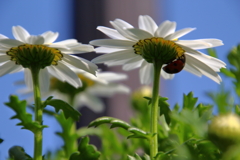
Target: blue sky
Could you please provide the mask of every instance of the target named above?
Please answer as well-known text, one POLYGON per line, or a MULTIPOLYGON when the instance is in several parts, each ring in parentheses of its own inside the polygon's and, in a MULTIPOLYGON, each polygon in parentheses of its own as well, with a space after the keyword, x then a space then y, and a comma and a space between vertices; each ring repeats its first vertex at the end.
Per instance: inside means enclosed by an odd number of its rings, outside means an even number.
MULTIPOLYGON (((239 7, 240 5, 238 1, 215 1, 203 0, 199 1, 187 0, 182 1, 178 0, 165 0, 162 4, 158 4, 159 14, 163 14, 163 19, 155 20, 159 23, 166 19, 177 22, 177 29, 180 29, 188 27, 196 27, 197 29, 181 39, 184 39, 217 38, 223 40, 225 45, 216 48, 221 60, 226 61, 226 54, 232 47, 240 42, 240 35, 239 31, 240 21, 239 17, 240 13, 239 7)), ((71 28, 71 16, 72 5, 70 1, 61 1, 57 0, 45 1, 33 1, 29 0, 21 1, 8 0, 10 1, 0 1, 0 17, 1 21, 0 28, 0 33, 12 38, 11 26, 16 25, 20 25, 27 29, 32 34, 40 34, 48 30, 57 31, 60 33, 58 40, 73 38, 73 36, 69 28, 71 28)), ((0 137, 5 140, 0 146, 0 159, 6 159, 8 149, 14 145, 18 145, 23 146, 28 153, 32 156, 33 136, 29 131, 21 130, 19 126, 14 126, 20 121, 16 120, 8 120, 14 113, 2 103, 9 101, 8 100, 8 96, 15 93, 17 87, 13 85, 14 81, 23 79, 23 74, 20 73, 6 75, 0 78, 0 86, 1 90, 0 95, 0 137)), ((210 99, 205 96, 205 92, 210 91, 217 91, 220 86, 211 80, 205 77, 200 78, 184 71, 176 75, 177 76, 172 80, 163 80, 162 95, 169 97, 171 106, 172 105, 178 102, 182 103, 182 97, 183 93, 188 94, 191 90, 198 97, 200 102, 209 103, 210 99)), ((62 142, 53 133, 54 129, 58 129, 55 121, 46 117, 44 123, 55 127, 44 130, 44 151, 50 149, 54 149, 62 142)), ((229 85, 228 80, 223 82, 229 85)))

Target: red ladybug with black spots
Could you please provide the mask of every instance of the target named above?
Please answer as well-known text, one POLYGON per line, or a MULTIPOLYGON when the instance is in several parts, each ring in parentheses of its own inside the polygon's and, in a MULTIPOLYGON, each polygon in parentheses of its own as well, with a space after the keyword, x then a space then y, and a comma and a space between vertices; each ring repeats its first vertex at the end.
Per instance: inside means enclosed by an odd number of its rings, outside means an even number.
POLYGON ((183 68, 184 68, 186 59, 185 55, 182 55, 182 56, 177 59, 176 59, 169 63, 165 66, 164 65, 163 69, 166 73, 173 74, 180 72, 183 68))

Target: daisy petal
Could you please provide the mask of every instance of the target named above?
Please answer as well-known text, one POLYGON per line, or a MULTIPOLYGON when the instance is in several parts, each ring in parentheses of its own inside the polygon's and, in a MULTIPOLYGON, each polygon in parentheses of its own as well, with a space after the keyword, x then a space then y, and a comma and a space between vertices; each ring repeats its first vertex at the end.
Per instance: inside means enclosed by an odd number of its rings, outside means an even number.
POLYGON ((80 95, 79 95, 76 102, 73 102, 79 105, 80 104, 82 106, 87 106, 92 110, 97 113, 102 112, 104 108, 104 105, 102 101, 97 97, 90 94, 85 93, 80 95))
POLYGON ((186 63, 183 69, 186 71, 191 73, 199 77, 203 76, 202 75, 202 73, 198 70, 199 69, 194 66, 191 66, 186 63))
POLYGON ((57 79, 60 75, 61 76, 63 77, 58 79, 65 79, 66 83, 67 82, 76 88, 81 87, 82 84, 81 83, 78 76, 70 69, 63 63, 61 62, 59 62, 57 66, 53 66, 53 67, 57 72, 59 76, 57 77, 56 77, 57 79))
POLYGON ((125 49, 110 48, 106 47, 97 47, 96 49, 95 47, 95 52, 98 53, 110 53, 123 50, 125 49))
POLYGON ((165 39, 170 40, 178 39, 179 38, 187 34, 196 29, 197 28, 184 28, 186 29, 179 30, 170 35, 166 36, 165 39))
POLYGON ((208 77, 214 81, 218 83, 222 82, 221 81, 221 79, 219 75, 211 68, 207 65, 191 55, 192 54, 187 54, 186 52, 185 56, 186 54, 186 60, 187 60, 186 62, 188 65, 196 67, 202 74, 208 77))
POLYGON ((120 32, 116 32, 118 31, 107 27, 102 26, 98 26, 97 29, 102 32, 109 37, 113 39, 121 39, 126 40, 126 38, 120 34, 118 33, 120 32))
POLYGON ((225 66, 227 65, 222 61, 218 59, 204 54, 199 55, 195 55, 195 54, 191 56, 196 57, 194 58, 198 59, 204 63, 205 63, 210 66, 211 66, 211 68, 218 72, 220 71, 220 68, 226 68, 225 66))
POLYGON ((141 68, 139 72, 140 72, 140 80, 141 84, 145 84, 147 85, 151 83, 152 83, 153 79, 153 69, 154 71, 152 63, 147 63, 145 60, 142 64, 141 68))
POLYGON ((43 92, 47 92, 49 90, 50 82, 49 74, 47 68, 43 69, 41 69, 39 73, 39 80, 42 93, 43 92))
POLYGON ((61 41, 53 43, 59 45, 69 46, 70 45, 71 46, 73 44, 77 44, 78 43, 76 39, 69 39, 61 41))
POLYGON ((136 43, 134 42, 125 40, 109 39, 99 39, 101 40, 96 40, 90 41, 90 44, 98 46, 108 47, 111 48, 116 48, 114 47, 118 48, 127 49, 133 48, 131 47, 136 43))
POLYGON ((173 79, 175 75, 176 74, 170 74, 166 73, 162 68, 161 71, 161 76, 165 79, 173 79))
POLYGON ((125 21, 121 19, 114 19, 116 20, 112 21, 109 22, 112 24, 111 22, 112 22, 121 28, 134 28, 132 25, 125 21))
POLYGON ((11 71, 13 71, 19 68, 19 67, 22 68, 20 65, 16 65, 15 62, 11 61, 9 61, 1 65, 0 73, 0 77, 4 75, 10 73, 14 73, 11 71))
POLYGON ((24 68, 24 78, 26 86, 31 90, 33 90, 32 76, 31 73, 30 69, 26 68, 25 70, 24 68))
POLYGON ((59 34, 58 32, 46 31, 48 32, 44 32, 44 33, 40 35, 43 37, 44 37, 44 44, 51 44, 52 43, 58 38, 59 34))
POLYGON ((99 77, 99 79, 103 79, 109 82, 113 82, 121 80, 127 79, 127 76, 124 74, 118 73, 108 72, 104 72, 100 74, 97 74, 97 77, 99 77))
POLYGON ((140 67, 143 61, 145 61, 140 57, 142 56, 138 56, 134 58, 133 58, 126 62, 128 64, 123 65, 122 69, 126 71, 132 70, 140 67))
POLYGON ((27 38, 26 41, 30 44, 43 44, 44 42, 44 38, 41 36, 31 36, 27 38))
POLYGON ((0 55, 0 63, 2 63, 10 60, 10 56, 9 56, 5 54, 6 55, 0 55))
POLYGON ((74 50, 72 51, 80 53, 93 52, 94 51, 94 47, 90 45, 79 44, 75 44, 77 45, 68 46, 70 50, 74 50))
POLYGON ((10 48, 18 46, 23 44, 25 44, 20 41, 12 39, 0 39, 0 45, 2 45, 10 48))
POLYGON ((144 30, 149 33, 153 36, 155 31, 156 31, 158 27, 154 20, 149 16, 147 15, 140 15, 138 20, 138 24, 140 29, 144 30))
POLYGON ((197 40, 180 40, 175 43, 185 46, 186 46, 193 49, 202 49, 211 48, 213 47, 222 45, 222 41, 215 39, 201 39, 197 40))
POLYGON ((93 63, 102 63, 107 61, 116 60, 122 60, 127 59, 138 56, 138 55, 135 54, 131 51, 133 50, 124 50, 120 51, 107 54, 97 57, 92 60, 93 63))
POLYGON ((159 37, 163 37, 163 38, 175 32, 176 26, 176 22, 166 21, 164 21, 158 28, 155 32, 154 36, 159 37))
POLYGON ((0 34, 0 39, 7 39, 9 38, 4 35, 0 34))
POLYGON ((88 93, 93 95, 96 96, 105 97, 109 97, 117 93, 128 93, 130 92, 129 88, 123 85, 119 84, 115 84, 111 83, 112 84, 104 85, 96 85, 93 89, 93 87, 88 89, 88 93))
POLYGON ((130 35, 136 39, 146 39, 147 38, 152 37, 154 36, 149 33, 149 32, 139 29, 133 28, 131 29, 126 29, 126 30, 128 33, 130 35))
POLYGON ((76 67, 77 68, 84 70, 95 75, 95 71, 97 70, 97 66, 94 64, 82 58, 80 58, 78 57, 65 54, 63 60, 64 61, 71 65, 76 67))
POLYGON ((12 32, 15 39, 22 42, 27 43, 27 39, 30 35, 27 30, 26 31, 23 27, 19 26, 13 26, 12 28, 12 32))
POLYGON ((124 37, 126 37, 126 38, 131 40, 136 41, 136 39, 130 35, 126 33, 125 29, 134 28, 133 26, 132 26, 128 23, 122 20, 118 19, 114 21, 110 21, 111 25, 124 37))

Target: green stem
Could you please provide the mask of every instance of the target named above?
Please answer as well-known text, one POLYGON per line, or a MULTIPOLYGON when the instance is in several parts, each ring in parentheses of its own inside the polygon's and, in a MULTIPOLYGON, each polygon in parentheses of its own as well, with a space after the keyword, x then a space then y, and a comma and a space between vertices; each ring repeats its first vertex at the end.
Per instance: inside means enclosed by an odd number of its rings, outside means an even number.
MULTIPOLYGON (((42 118, 43 110, 42 106, 41 97, 39 81, 39 76, 40 68, 38 67, 33 67, 30 69, 31 71, 33 83, 34 100, 35 104, 35 121, 39 123, 40 124, 42 124, 42 118)), ((34 160, 42 160, 42 129, 39 129, 34 132, 34 160)))
POLYGON ((150 140, 150 155, 151 159, 155 159, 154 158, 158 152, 158 125, 159 109, 158 102, 159 92, 160 74, 161 68, 162 66, 163 65, 158 62, 153 62, 154 68, 154 77, 153 82, 152 95, 151 112, 151 126, 150 130, 151 134, 155 134, 154 135, 150 140))

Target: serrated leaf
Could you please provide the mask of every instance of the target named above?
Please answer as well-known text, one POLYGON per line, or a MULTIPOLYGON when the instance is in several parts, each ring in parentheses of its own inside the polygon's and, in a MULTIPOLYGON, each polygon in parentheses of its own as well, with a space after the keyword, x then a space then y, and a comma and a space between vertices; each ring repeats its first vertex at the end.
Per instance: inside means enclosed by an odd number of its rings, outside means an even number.
POLYGON ((112 124, 110 128, 120 127, 126 130, 128 130, 130 126, 131 125, 126 122, 118 119, 115 119, 111 121, 111 125, 112 124))
POLYGON ((25 151, 22 147, 18 146, 14 146, 10 148, 9 151, 9 155, 11 159, 16 160, 33 160, 29 155, 25 153, 25 151))
POLYGON ((116 118, 110 117, 101 117, 91 122, 88 127, 96 127, 102 124, 106 124, 107 123, 111 124, 110 128, 112 128, 119 127, 124 129, 132 133, 134 134, 127 137, 130 138, 144 138, 148 139, 149 138, 149 134, 148 134, 144 131, 140 129, 133 127, 129 124, 126 122, 116 118))
POLYGON ((112 124, 111 127, 112 128, 116 127, 120 127, 126 130, 132 126, 126 122, 116 118, 110 117, 101 117, 99 118, 98 118, 90 123, 88 126, 89 127, 96 127, 102 124, 104 124, 108 123, 112 124))
POLYGON ((169 109, 169 105, 166 101, 169 99, 165 97, 159 97, 158 99, 158 103, 160 110, 160 116, 163 115, 165 116, 165 119, 168 125, 170 124, 171 120, 170 116, 171 112, 170 107, 169 109))
POLYGON ((83 137, 80 141, 78 148, 78 151, 73 153, 70 158, 69 160, 98 160, 101 154, 99 151, 97 151, 96 147, 94 145, 90 145, 89 142, 89 137, 83 137))
POLYGON ((183 108, 186 109, 186 108, 190 110, 193 110, 194 107, 198 99, 199 98, 193 97, 193 92, 191 92, 187 95, 184 94, 183 103, 183 108))
MULTIPOLYGON (((170 115, 171 113, 171 111, 169 107, 170 105, 166 102, 168 99, 169 98, 159 96, 158 99, 158 105, 160 109, 160 116, 163 115, 164 115, 167 123, 169 125, 171 121, 170 115)), ((148 105, 150 105, 152 100, 152 98, 148 97, 143 97, 148 100, 149 100, 148 105)))
POLYGON ((22 129, 26 129, 32 131, 33 133, 37 130, 42 129, 48 126, 44 126, 35 121, 32 120, 32 116, 31 114, 26 112, 26 110, 27 102, 25 100, 21 101, 19 100, 17 96, 11 95, 10 98, 10 102, 5 103, 5 105, 6 105, 15 111, 15 113, 17 114, 10 118, 13 119, 19 119, 21 122, 16 125, 23 126, 22 129))
POLYGON ((64 142, 63 149, 65 153, 66 157, 70 157, 70 156, 73 152, 77 150, 77 141, 79 137, 76 132, 75 129, 76 127, 74 122, 72 118, 65 119, 63 112, 62 112, 59 114, 55 115, 56 120, 57 120, 60 125, 63 131, 55 133, 58 135, 62 138, 64 142))
POLYGON ((44 104, 44 106, 50 105, 50 106, 54 107, 56 112, 59 112, 59 110, 62 110, 66 119, 68 119, 70 116, 73 120, 78 121, 80 118, 81 114, 79 112, 66 102, 62 100, 58 99, 50 99, 53 97, 49 97, 43 104, 44 104))
POLYGON ((231 102, 230 93, 229 91, 226 91, 222 86, 221 90, 216 93, 208 92, 205 94, 210 98, 211 98, 213 102, 217 105, 218 109, 218 112, 221 113, 226 113, 232 110, 232 104, 230 104, 234 102, 231 102))
POLYGON ((127 137, 128 138, 137 138, 150 139, 151 135, 148 133, 144 131, 137 128, 132 127, 128 129, 128 131, 134 134, 127 137))

